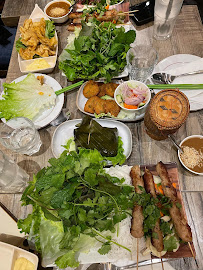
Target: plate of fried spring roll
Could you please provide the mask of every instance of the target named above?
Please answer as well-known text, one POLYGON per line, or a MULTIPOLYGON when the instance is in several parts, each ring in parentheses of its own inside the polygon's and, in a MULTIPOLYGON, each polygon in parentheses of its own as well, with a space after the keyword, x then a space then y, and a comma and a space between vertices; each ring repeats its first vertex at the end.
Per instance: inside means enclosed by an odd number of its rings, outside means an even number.
POLYGON ((164 164, 160 161, 158 164, 145 166, 144 164, 140 166, 136 165, 131 168, 130 174, 135 191, 138 195, 137 203, 135 203, 133 211, 131 227, 131 232, 132 236, 138 239, 144 236, 146 240, 146 250, 143 251, 143 254, 151 253, 154 257, 174 258, 191 257, 195 254, 194 247, 192 243, 192 235, 191 230, 188 224, 182 198, 179 189, 178 176, 178 172, 176 163, 172 163, 164 164), (192 247, 193 255, 191 249, 192 247))

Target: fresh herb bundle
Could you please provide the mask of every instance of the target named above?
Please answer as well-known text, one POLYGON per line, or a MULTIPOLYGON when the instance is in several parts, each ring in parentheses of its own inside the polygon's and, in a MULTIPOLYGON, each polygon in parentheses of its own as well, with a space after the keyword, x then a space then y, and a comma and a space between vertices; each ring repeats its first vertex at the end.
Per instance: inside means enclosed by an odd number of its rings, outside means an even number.
POLYGON ((117 28, 112 22, 105 22, 101 23, 95 20, 93 24, 89 26, 85 23, 83 23, 83 27, 78 37, 74 41, 74 50, 71 44, 64 50, 68 52, 68 57, 66 54, 66 58, 59 62, 59 68, 64 72, 68 79, 68 80, 73 81, 79 78, 88 80, 92 79, 101 78, 105 78, 107 82, 111 81, 112 77, 116 76, 121 73, 126 65, 126 54, 130 47, 130 43, 134 42, 136 36, 135 31, 131 30, 126 33, 124 27, 117 28))
POLYGON ((98 241, 102 242, 100 249, 97 251, 101 254, 105 254, 109 252, 112 243, 120 245, 111 240, 111 232, 114 233, 118 223, 127 217, 131 212, 133 205, 134 190, 132 186, 122 185, 125 179, 119 179, 106 174, 103 168, 105 164, 101 155, 97 150, 81 149, 78 154, 74 151, 68 154, 65 150, 58 159, 53 158, 49 160, 50 166, 39 171, 22 195, 22 199, 23 205, 33 205, 33 212, 26 219, 18 221, 18 227, 24 232, 29 234, 29 239, 34 242, 36 247, 42 254, 44 264, 49 264, 55 262, 61 269, 67 266, 76 267, 80 264, 77 260, 78 255, 81 251, 86 252, 98 241))

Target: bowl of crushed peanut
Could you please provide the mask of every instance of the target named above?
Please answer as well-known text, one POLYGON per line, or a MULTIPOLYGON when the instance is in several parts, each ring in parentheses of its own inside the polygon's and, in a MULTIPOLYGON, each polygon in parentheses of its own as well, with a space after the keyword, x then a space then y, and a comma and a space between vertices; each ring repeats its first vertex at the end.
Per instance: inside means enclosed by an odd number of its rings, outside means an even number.
POLYGON ((181 163, 187 170, 195 174, 202 175, 203 175, 203 136, 201 135, 194 135, 187 137, 180 143, 181 149, 182 147, 183 152, 182 152, 178 150, 178 156, 181 163))

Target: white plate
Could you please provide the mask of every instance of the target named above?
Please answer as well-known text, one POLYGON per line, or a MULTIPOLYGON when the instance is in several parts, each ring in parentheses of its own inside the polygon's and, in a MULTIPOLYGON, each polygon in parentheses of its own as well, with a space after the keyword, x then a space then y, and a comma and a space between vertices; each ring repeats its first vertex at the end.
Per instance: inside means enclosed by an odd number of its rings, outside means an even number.
MULTIPOLYGON (((23 257, 28 260, 35 265, 33 270, 37 270, 38 262, 38 257, 34 254, 22 249, 6 243, 2 242, 0 242, 0 259, 1 269, 4 270, 13 270, 15 262, 18 258, 23 257)), ((24 268, 25 267, 21 268, 24 269, 24 268)))
MULTIPOLYGON (((76 128, 76 124, 81 123, 82 119, 73 119, 75 120, 70 120, 63 123, 59 126, 58 126, 53 135, 52 140, 51 147, 53 154, 57 159, 65 149, 62 145, 65 145, 70 138, 74 136, 74 129, 76 128)), ((111 121, 103 119, 96 119, 96 120, 101 126, 105 127, 114 128, 116 127, 118 130, 118 136, 120 136, 122 140, 123 144, 124 154, 127 159, 130 155, 132 150, 132 135, 130 129, 124 124, 120 122, 111 120, 111 121)))
POLYGON ((202 58, 197 56, 188 54, 176 54, 178 55, 173 55, 166 58, 159 62, 155 67, 153 73, 159 72, 162 71, 166 71, 181 67, 181 66, 185 66, 184 65, 202 58))
MULTIPOLYGON (((76 105, 80 111, 89 116, 94 117, 94 114, 89 113, 84 111, 84 107, 88 99, 83 95, 83 89, 85 85, 87 82, 83 83, 78 91, 76 101, 76 105)), ((118 120, 124 122, 132 122, 140 120, 144 118, 145 112, 147 107, 144 107, 144 108, 136 112, 132 112, 130 116, 123 118, 122 119, 117 117, 115 118, 108 118, 109 120, 112 119, 118 120)))
MULTIPOLYGON (((183 67, 183 68, 188 64, 192 62, 200 60, 202 58, 197 56, 188 54, 176 54, 178 55, 173 55, 166 58, 159 62, 155 68, 153 72, 153 73, 160 72, 166 72, 170 73, 174 75, 176 74, 180 74, 181 73, 176 73, 176 69, 183 67)), ((199 90, 180 90, 188 97, 190 104, 190 111, 194 111, 198 110, 203 109, 203 91, 198 89, 199 90)), ((203 75, 201 74, 196 74, 198 75, 187 76, 183 76, 175 79, 172 83, 173 84, 192 84, 194 83, 199 84, 203 84, 203 75)), ((160 90, 155 90, 156 93, 160 90)))
MULTIPOLYGON (((61 94, 57 96, 56 97, 56 102, 54 107, 48 108, 45 110, 38 116, 33 120, 33 122, 36 128, 39 129, 47 125, 59 115, 63 106, 64 100, 64 93, 61 94)), ((52 87, 55 92, 58 90, 60 90, 62 88, 58 82, 53 78, 49 76, 44 74, 37 73, 36 72, 35 77, 42 75, 40 76, 44 76, 44 83, 52 87)), ((24 75, 12 81, 16 83, 21 81, 27 77, 27 75, 24 75)), ((0 119, 5 123, 6 123, 6 120, 4 118, 0 119)), ((4 99, 2 98, 3 92, 2 95, 1 94, 0 99, 4 99)))
MULTIPOLYGON (((33 70, 28 72, 26 67, 38 59, 32 59, 26 60, 22 59, 18 52, 18 61, 21 73, 32 73, 36 72, 47 73, 51 73, 53 70, 56 64, 57 57, 58 51, 58 39, 56 31, 55 32, 55 37, 57 41, 56 52, 56 53, 54 56, 44 57, 40 59, 44 59, 50 66, 49 68, 33 70)), ((46 20, 50 20, 46 14, 41 10, 37 4, 35 4, 35 7, 32 13, 29 18, 30 20, 31 18, 33 22, 37 22, 40 21, 41 18, 44 18, 46 20)))

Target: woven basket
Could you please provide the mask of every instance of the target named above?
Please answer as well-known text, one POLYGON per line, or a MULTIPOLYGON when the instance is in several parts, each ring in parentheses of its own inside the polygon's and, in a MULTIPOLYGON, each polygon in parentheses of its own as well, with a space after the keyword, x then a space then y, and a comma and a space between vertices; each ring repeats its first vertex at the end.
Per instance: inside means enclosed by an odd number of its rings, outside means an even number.
POLYGON ((168 90, 163 90, 157 93, 152 100, 145 113, 144 122, 146 129, 147 134, 152 138, 156 140, 163 140, 167 138, 168 134, 172 134, 176 132, 183 124, 186 120, 188 116, 190 109, 188 98, 181 91, 172 89, 166 89, 168 90))

